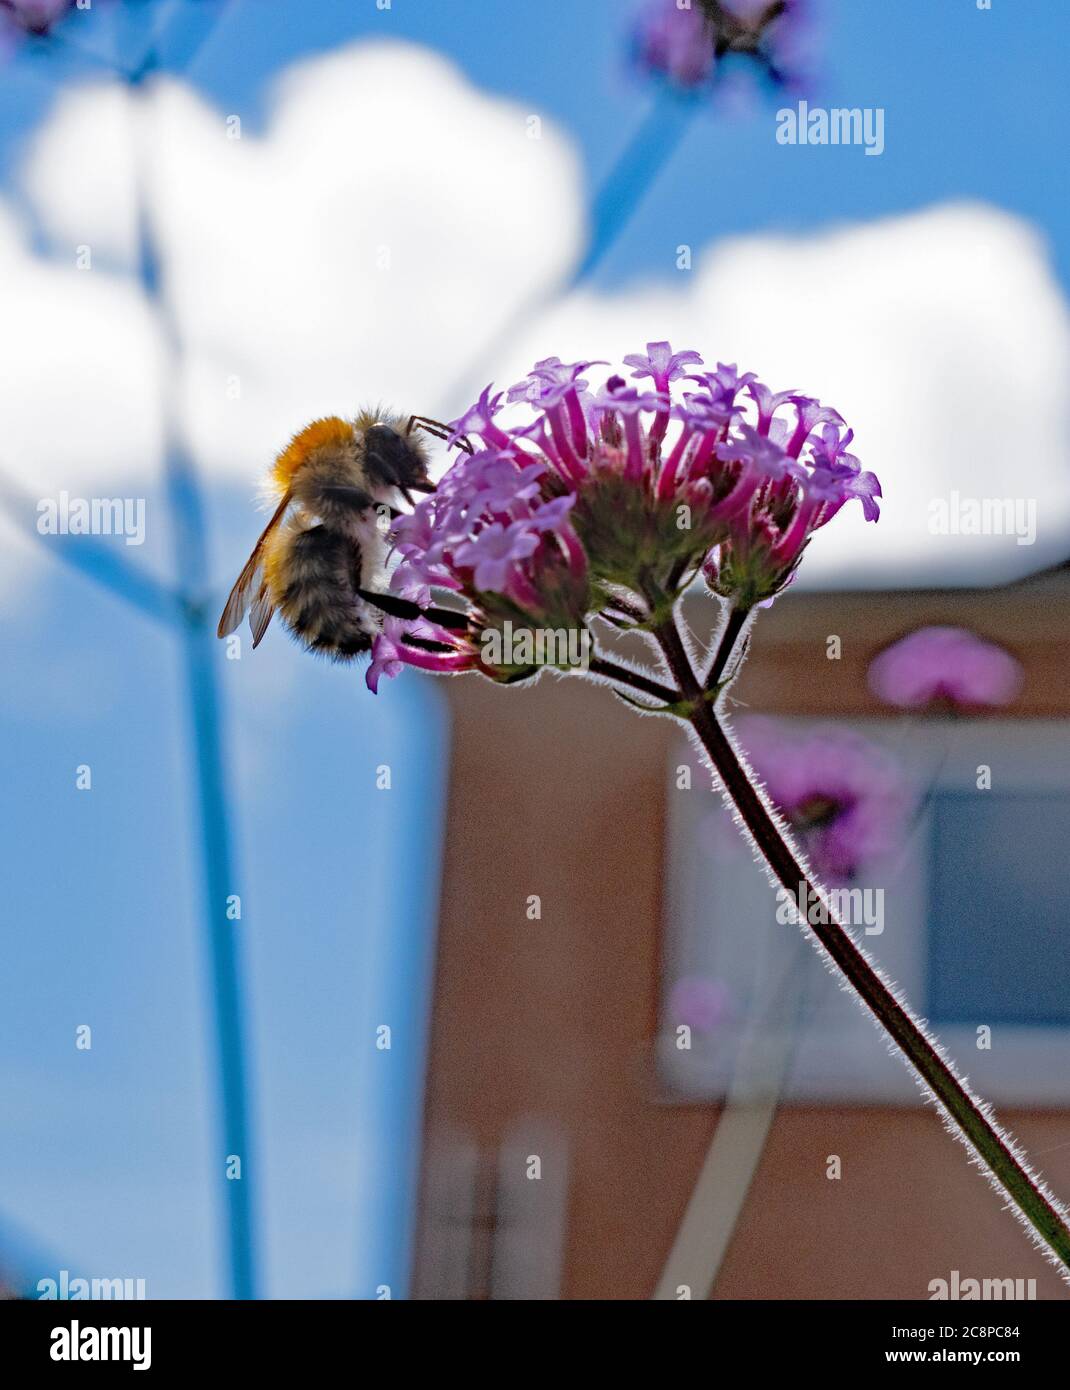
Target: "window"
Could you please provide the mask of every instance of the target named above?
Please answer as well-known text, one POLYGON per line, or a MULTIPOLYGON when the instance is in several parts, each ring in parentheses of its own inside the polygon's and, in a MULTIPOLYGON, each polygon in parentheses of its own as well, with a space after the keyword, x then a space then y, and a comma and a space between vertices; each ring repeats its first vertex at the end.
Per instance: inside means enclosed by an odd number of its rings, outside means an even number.
POLYGON ((1070 1027, 1070 929, 1061 892, 1070 851, 1070 794, 939 792, 933 800, 927 973, 928 1015, 934 1024, 968 1024, 980 1017, 994 1024, 1070 1027))
MULTIPOLYGON (((944 1043, 961 1071, 993 1102, 1061 1106, 1070 1102, 1070 927, 1057 896, 1070 854, 1070 728, 1058 722, 873 720, 849 725, 893 754, 920 790, 920 803, 894 847, 864 866, 854 880, 852 933, 944 1043)), ((775 1086, 788 1100, 915 1103, 921 1097, 905 1068, 889 1055, 885 1039, 825 966, 796 924, 779 911, 774 893, 688 747, 680 745, 671 762, 668 825, 667 943, 659 1063, 662 1079, 676 1097, 712 1098, 775 1086), (681 997, 697 983, 713 984, 720 1005, 687 1034, 678 1033, 681 997), (685 763, 693 768, 689 788, 677 769, 685 763)), ((813 724, 785 719, 783 726, 801 733, 813 724)))

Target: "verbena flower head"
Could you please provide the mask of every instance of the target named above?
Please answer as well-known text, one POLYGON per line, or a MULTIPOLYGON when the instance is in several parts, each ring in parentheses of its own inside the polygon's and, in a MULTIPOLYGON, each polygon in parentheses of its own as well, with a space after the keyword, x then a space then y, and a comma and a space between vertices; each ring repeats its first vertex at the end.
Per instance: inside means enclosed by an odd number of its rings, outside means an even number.
POLYGON ((771 599, 789 582, 811 537, 850 500, 858 500, 867 519, 878 518, 880 486, 849 450, 854 437, 837 412, 796 391, 773 392, 753 375, 721 362, 709 371, 698 353, 658 341, 624 359, 630 377, 610 369, 601 387, 590 388, 591 369, 607 364, 546 358, 504 393, 488 388, 451 426, 452 438, 479 446, 452 466, 432 494, 395 525, 394 544, 401 561, 391 579, 393 593, 427 607, 436 589, 463 599, 469 626, 453 633, 395 626, 380 639, 373 668, 376 679, 406 663, 444 670, 477 669, 504 681, 535 673, 533 667, 488 665, 479 652, 483 634, 504 625, 570 630, 582 627, 623 589, 650 606, 672 601, 701 572, 717 594, 744 608, 771 599))
POLYGON ((72 6, 74 0, 0 0, 0 57, 10 53, 21 39, 29 35, 43 35, 48 33, 55 24, 72 6))
POLYGON ((753 64, 776 85, 795 86, 801 81, 804 7, 802 0, 646 0, 634 24, 632 44, 636 62, 642 71, 666 79, 686 92, 711 87, 726 61, 739 55, 753 64))
POLYGON ((895 851, 902 844, 916 798, 896 762, 883 748, 852 731, 829 725, 802 733, 768 720, 753 718, 741 725, 740 736, 753 768, 820 875, 838 883, 847 883, 874 861, 895 851))
POLYGON ((913 632, 880 653, 870 665, 868 677, 870 687, 880 700, 897 707, 915 710, 933 706, 954 709, 977 709, 1007 705, 1015 699, 1023 683, 1022 667, 1008 652, 964 629, 947 626, 928 626, 913 632))

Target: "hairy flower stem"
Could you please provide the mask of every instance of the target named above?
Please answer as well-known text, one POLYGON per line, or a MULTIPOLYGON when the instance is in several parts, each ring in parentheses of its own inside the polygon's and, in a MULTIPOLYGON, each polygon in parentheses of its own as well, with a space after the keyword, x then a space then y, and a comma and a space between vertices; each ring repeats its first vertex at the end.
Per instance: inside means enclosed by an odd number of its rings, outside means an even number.
POLYGON ((681 699, 681 693, 630 668, 622 666, 601 654, 590 659, 589 671, 628 686, 654 698, 666 705, 676 705, 681 699))
POLYGON ((790 893, 821 946, 902 1052, 970 1147, 1049 1251, 1070 1271, 1070 1231, 1059 1211, 1015 1154, 1009 1142, 962 1083, 828 908, 824 888, 803 868, 750 779, 709 700, 705 697, 673 618, 668 619, 654 633, 680 691, 690 706, 689 720, 747 830, 780 884, 790 893), (824 911, 808 914, 808 905, 820 901, 824 911))
POLYGON ((751 609, 734 605, 729 608, 728 615, 720 635, 718 646, 706 682, 706 690, 713 691, 722 679, 731 657, 750 616, 751 609))

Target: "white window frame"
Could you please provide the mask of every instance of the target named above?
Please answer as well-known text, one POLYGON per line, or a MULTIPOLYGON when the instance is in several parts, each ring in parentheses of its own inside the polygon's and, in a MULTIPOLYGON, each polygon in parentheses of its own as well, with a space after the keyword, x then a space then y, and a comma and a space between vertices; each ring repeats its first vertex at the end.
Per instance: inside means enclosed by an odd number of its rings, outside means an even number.
MULTIPOLYGON (((886 1038, 854 999, 840 988, 796 923, 777 923, 775 892, 744 844, 737 850, 729 838, 721 854, 711 849, 708 820, 720 800, 692 750, 681 742, 674 748, 669 771, 665 967, 657 1068, 668 1099, 691 1101, 777 1089, 784 1100, 805 1103, 921 1103, 921 1093, 900 1058, 890 1055, 886 1038), (665 1003, 677 977, 698 974, 722 980, 737 1003, 730 1017, 708 1039, 693 1034, 687 1049, 665 1015, 665 1003), (678 768, 686 763, 692 767, 691 789, 680 789, 678 768)), ((975 787, 980 764, 991 767, 993 792, 1070 793, 1070 723, 1065 721, 778 719, 803 731, 829 722, 859 731, 899 757, 923 786, 986 795, 975 787)), ((942 1026, 938 1037, 960 1072, 985 1099, 995 1104, 1063 1108, 1070 1104, 1070 1026, 991 1024, 991 1049, 979 1049, 976 1026, 942 1026)), ((888 862, 868 866, 860 883, 884 889, 884 932, 868 935, 858 926, 853 933, 918 1014, 926 1005, 926 903, 930 869, 931 817, 927 808, 918 818, 905 847, 888 862)))

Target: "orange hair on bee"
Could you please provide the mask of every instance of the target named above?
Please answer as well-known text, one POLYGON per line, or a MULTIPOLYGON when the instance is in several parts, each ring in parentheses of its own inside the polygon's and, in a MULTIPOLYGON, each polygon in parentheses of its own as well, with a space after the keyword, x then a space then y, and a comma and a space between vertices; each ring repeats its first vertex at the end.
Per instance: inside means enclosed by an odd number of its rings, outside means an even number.
POLYGON ((276 458, 272 472, 273 480, 281 494, 290 488, 294 475, 314 451, 325 446, 343 446, 353 441, 353 424, 338 417, 327 417, 313 422, 297 433, 283 451, 276 458))

